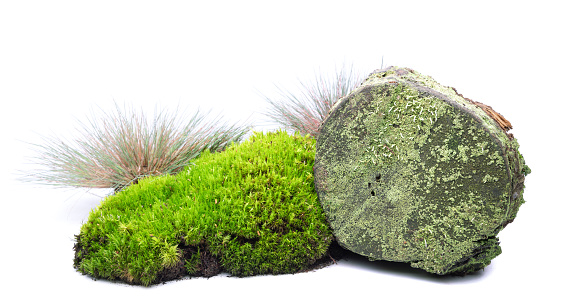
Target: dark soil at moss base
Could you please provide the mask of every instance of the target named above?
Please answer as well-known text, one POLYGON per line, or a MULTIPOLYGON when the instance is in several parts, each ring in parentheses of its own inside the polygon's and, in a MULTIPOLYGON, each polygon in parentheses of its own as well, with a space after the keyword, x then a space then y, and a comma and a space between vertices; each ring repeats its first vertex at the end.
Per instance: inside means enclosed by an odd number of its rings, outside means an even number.
MULTIPOLYGON (((226 271, 220 264, 220 258, 212 254, 209 249, 208 245, 204 244, 193 246, 189 246, 182 242, 179 246, 181 253, 179 261, 173 266, 162 269, 157 275, 156 279, 151 285, 158 284, 181 279, 188 277, 203 277, 210 278, 226 271), (191 260, 195 254, 200 254, 200 261, 194 273, 189 273, 185 266, 187 261, 191 260)), ((342 248, 337 242, 333 241, 329 247, 325 255, 310 265, 294 273, 304 273, 316 270, 335 264, 339 261, 350 257, 353 253, 342 248)), ((79 235, 75 235, 76 242, 73 248, 75 252, 74 266, 79 268, 81 260, 81 254, 87 254, 88 250, 82 244, 79 235)), ((140 282, 133 282, 129 284, 140 285, 140 282)), ((101 278, 98 276, 94 275, 93 278, 101 278)))
POLYGON ((222 270, 219 259, 210 252, 208 245, 204 243, 196 246, 187 246, 184 241, 178 245, 181 254, 178 263, 171 267, 165 268, 158 273, 157 282, 164 282, 181 278, 189 275, 187 270, 185 267, 186 261, 191 260, 192 257, 199 254, 200 260, 191 276, 200 277, 211 277, 219 274, 222 270))

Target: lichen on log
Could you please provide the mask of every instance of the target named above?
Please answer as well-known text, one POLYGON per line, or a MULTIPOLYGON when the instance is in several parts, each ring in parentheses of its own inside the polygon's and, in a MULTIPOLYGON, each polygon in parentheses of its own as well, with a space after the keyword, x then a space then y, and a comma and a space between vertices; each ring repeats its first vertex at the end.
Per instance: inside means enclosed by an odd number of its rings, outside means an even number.
POLYGON ((317 141, 314 173, 316 190, 337 241, 345 248, 374 260, 405 262, 434 274, 467 274, 481 269, 502 252, 496 234, 513 220, 523 200, 524 178, 530 171, 518 149, 519 145, 513 135, 508 133, 511 123, 490 107, 463 97, 454 88, 441 85, 429 77, 407 68, 390 67, 373 73, 353 92, 336 103, 323 123, 317 141))

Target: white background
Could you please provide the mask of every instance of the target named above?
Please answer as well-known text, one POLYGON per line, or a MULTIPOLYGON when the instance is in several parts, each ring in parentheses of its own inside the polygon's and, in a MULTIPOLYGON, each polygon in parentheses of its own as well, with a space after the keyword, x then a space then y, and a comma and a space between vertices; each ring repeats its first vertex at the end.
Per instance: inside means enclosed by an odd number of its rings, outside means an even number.
POLYGON ((54 302, 58 305, 163 303, 186 304, 190 303, 303 304, 352 304, 479 305, 532 303, 536 305, 560 305, 560 221, 561 215, 559 134, 561 63, 560 32, 562 24, 554 1, 461 1, 434 2, 428 1, 181 1, 95 1, 2 1, 0 5, 0 169, 1 207, 0 238, 1 305, 54 302), (453 86, 465 96, 492 106, 512 123, 523 154, 533 173, 527 177, 525 199, 516 220, 499 234, 503 251, 484 271, 463 278, 453 277, 437 278, 400 264, 373 263, 357 258, 310 273, 279 276, 264 276, 240 279, 222 275, 207 279, 186 279, 148 288, 93 280, 76 272, 72 267, 74 235, 79 233, 80 225, 108 191, 67 190, 22 183, 16 179, 18 171, 28 169, 29 142, 36 142, 39 135, 63 134, 75 128, 77 120, 84 119, 91 109, 112 107, 114 101, 151 109, 155 106, 211 109, 233 121, 251 119, 259 131, 267 128, 260 114, 267 106, 259 93, 274 94, 274 83, 290 88, 300 79, 308 80, 318 71, 330 72, 343 64, 352 64, 357 70, 369 72, 384 65, 406 66, 435 78, 441 84, 453 86))

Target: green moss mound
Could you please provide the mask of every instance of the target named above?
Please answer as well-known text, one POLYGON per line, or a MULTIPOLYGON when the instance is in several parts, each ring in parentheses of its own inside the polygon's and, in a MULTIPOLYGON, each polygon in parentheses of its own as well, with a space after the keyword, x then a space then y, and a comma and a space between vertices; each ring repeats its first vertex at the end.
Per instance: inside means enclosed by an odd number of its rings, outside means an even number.
POLYGON ((187 276, 211 276, 223 271, 239 276, 292 273, 306 270, 326 258, 332 239, 332 233, 317 199, 314 185, 313 170, 315 142, 310 136, 289 135, 285 132, 255 133, 248 141, 233 145, 219 153, 204 153, 194 161, 195 165, 175 175, 146 178, 116 194, 108 197, 92 212, 76 237, 74 266, 78 271, 99 278, 124 281, 133 284, 148 285, 187 276))

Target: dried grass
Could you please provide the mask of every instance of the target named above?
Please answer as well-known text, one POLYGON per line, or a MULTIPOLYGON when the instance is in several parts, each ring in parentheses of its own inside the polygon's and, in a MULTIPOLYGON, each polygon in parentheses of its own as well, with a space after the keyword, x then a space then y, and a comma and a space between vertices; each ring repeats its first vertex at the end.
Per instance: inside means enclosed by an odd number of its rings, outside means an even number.
POLYGON ((207 120, 209 113, 203 114, 198 110, 190 116, 180 115, 179 109, 172 114, 163 110, 157 111, 151 123, 144 112, 120 108, 116 105, 114 111, 91 116, 86 123, 81 122, 77 131, 79 136, 71 142, 56 136, 52 137, 43 137, 43 144, 33 144, 37 154, 32 160, 41 168, 26 176, 26 180, 57 186, 100 188, 114 188, 116 191, 136 182, 142 177, 155 175, 174 174, 186 166, 204 150, 221 151, 230 143, 239 141, 249 132, 250 127, 231 125, 222 122, 222 117, 216 117, 211 120, 207 120))
POLYGON ((321 75, 317 75, 313 83, 309 83, 299 82, 298 93, 293 93, 277 86, 280 95, 280 99, 273 99, 268 97, 264 97, 270 107, 268 111, 265 115, 271 120, 286 129, 293 132, 299 132, 303 135, 309 134, 313 137, 317 137, 322 123, 327 116, 331 108, 340 98, 344 97, 360 85, 365 78, 364 74, 357 73, 351 67, 349 70, 344 67, 335 73, 335 78, 321 75))

